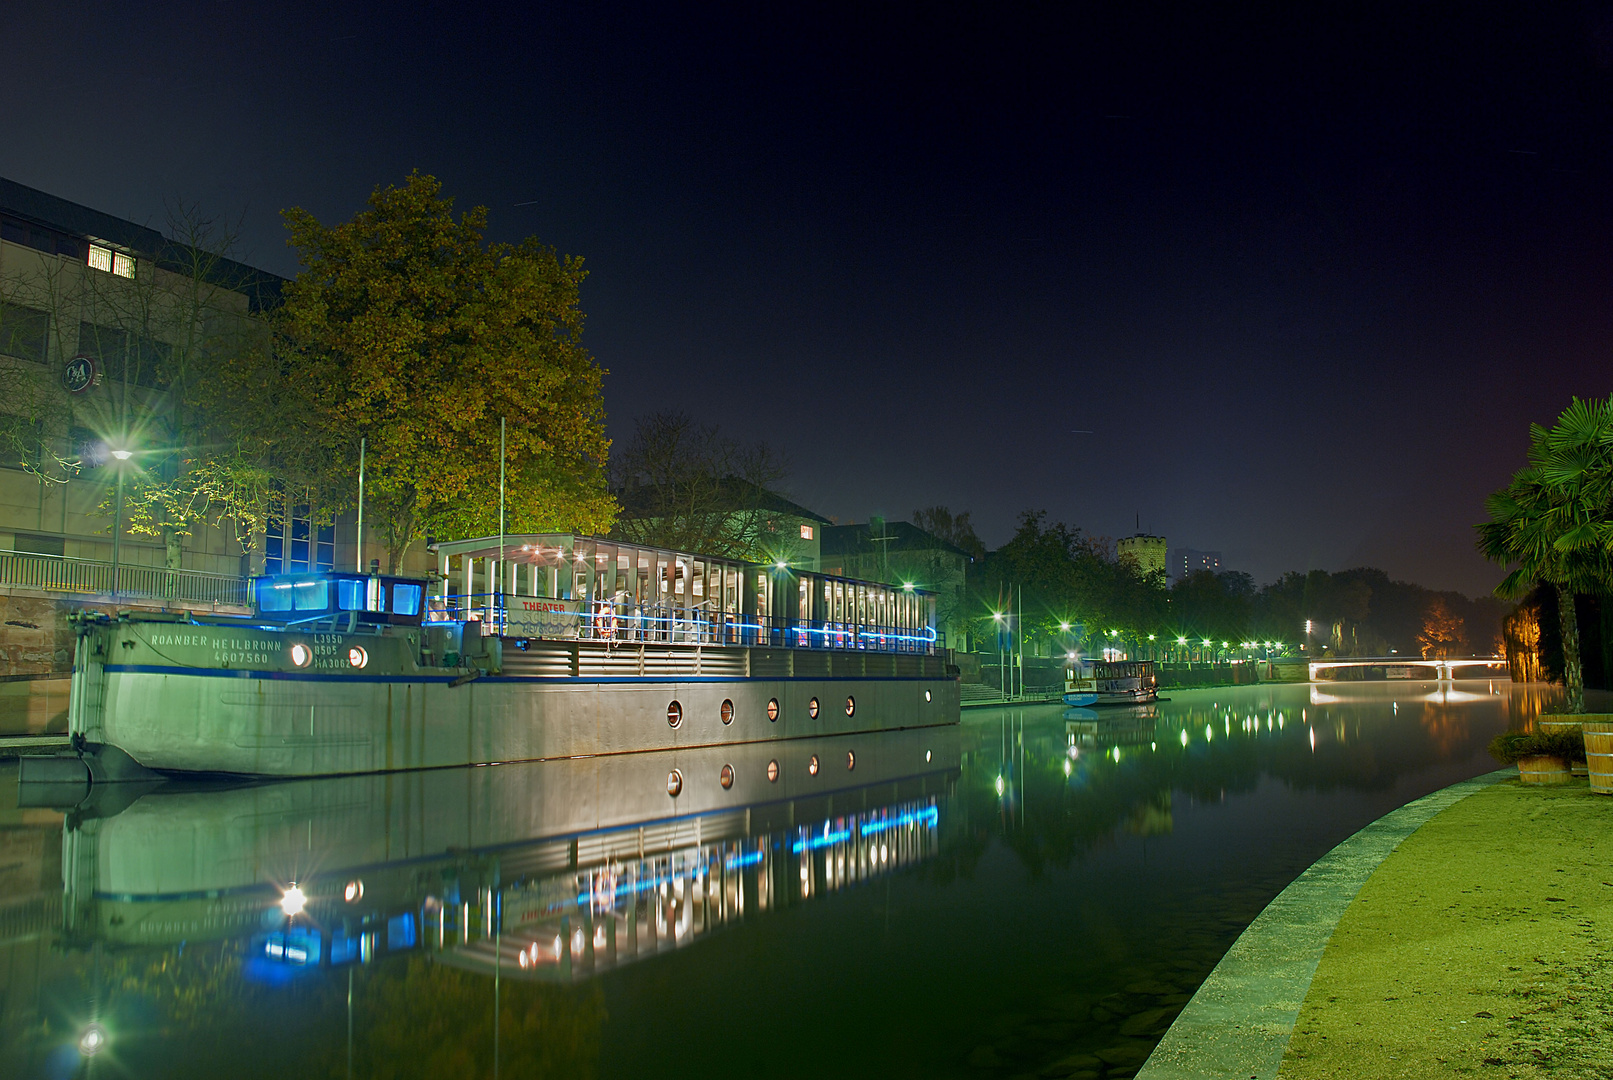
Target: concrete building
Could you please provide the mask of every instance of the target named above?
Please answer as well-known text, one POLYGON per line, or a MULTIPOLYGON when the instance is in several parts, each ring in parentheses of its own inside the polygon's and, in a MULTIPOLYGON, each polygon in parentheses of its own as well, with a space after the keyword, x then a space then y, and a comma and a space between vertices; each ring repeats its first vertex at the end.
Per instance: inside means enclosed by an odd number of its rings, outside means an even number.
POLYGON ((1223 569, 1221 552, 1215 551, 1203 551, 1185 548, 1177 548, 1172 550, 1170 557, 1170 575, 1172 580, 1180 580, 1197 572, 1205 570, 1218 574, 1223 569))
MULTIPOLYGON (((33 675, 67 671, 73 639, 62 617, 67 607, 105 604, 244 609, 243 574, 327 563, 341 558, 340 525, 320 527, 291 494, 283 514, 243 546, 233 527, 196 526, 189 534, 141 535, 125 527, 113 542, 120 487, 145 470, 176 468, 184 448, 171 391, 176 372, 201 370, 264 338, 261 312, 278 301, 283 278, 173 240, 158 231, 0 178, 0 611, 0 675, 33 675)), ((356 558, 349 524, 345 557, 356 558)))
POLYGON ((1116 542, 1116 550, 1119 558, 1132 561, 1145 577, 1157 575, 1164 578, 1167 567, 1167 542, 1165 537, 1140 533, 1120 539, 1116 542))

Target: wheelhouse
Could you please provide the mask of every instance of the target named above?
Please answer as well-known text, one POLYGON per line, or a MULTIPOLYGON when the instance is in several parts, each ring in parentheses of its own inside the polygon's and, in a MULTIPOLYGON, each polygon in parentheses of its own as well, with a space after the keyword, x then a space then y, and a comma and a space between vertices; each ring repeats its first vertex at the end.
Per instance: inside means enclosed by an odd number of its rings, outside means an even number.
POLYGON ((252 597, 255 615, 262 621, 290 625, 347 617, 355 624, 420 626, 424 614, 429 583, 424 579, 342 572, 319 572, 298 574, 260 576, 252 579, 252 597))

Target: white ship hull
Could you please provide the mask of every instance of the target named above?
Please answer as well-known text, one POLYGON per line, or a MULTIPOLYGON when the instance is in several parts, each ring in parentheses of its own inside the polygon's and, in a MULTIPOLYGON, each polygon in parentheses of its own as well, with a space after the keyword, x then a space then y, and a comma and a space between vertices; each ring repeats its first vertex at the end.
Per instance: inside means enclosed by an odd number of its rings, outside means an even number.
POLYGON ((423 630, 341 634, 145 621, 86 624, 81 633, 69 720, 75 743, 85 748, 115 747, 143 768, 163 772, 285 777, 335 775, 681 749, 956 724, 959 715, 957 683, 938 656, 729 647, 532 641, 524 652, 490 638, 466 667, 445 670, 422 661, 423 630), (288 657, 297 643, 309 650, 314 660, 301 669, 288 657), (362 670, 346 661, 353 647, 366 651, 362 670), (675 726, 668 721, 673 703, 682 717, 675 726))

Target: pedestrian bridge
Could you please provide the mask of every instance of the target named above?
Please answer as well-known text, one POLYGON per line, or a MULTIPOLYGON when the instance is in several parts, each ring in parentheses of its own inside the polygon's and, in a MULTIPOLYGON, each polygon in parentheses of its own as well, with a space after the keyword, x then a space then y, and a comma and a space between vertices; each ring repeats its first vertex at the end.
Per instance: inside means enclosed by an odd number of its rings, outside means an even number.
POLYGON ((1447 680, 1510 677, 1510 670, 1505 659, 1496 657, 1483 658, 1435 659, 1392 656, 1388 657, 1345 657, 1311 661, 1308 666, 1311 681, 1370 681, 1399 679, 1420 680, 1447 680))

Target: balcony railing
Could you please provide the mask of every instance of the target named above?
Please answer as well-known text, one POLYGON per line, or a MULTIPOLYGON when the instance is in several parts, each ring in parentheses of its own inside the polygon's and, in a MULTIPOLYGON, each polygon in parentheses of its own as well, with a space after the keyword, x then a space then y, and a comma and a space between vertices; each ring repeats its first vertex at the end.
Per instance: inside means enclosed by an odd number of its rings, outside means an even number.
POLYGON ((426 622, 489 621, 500 634, 517 637, 585 640, 632 644, 647 643, 701 645, 728 645, 821 650, 855 650, 933 655, 946 644, 931 628, 906 628, 854 623, 777 618, 750 614, 644 606, 630 608, 601 604, 592 612, 560 611, 517 611, 507 606, 505 595, 474 594, 470 596, 430 597, 426 622))
POLYGON ((134 565, 118 565, 115 582, 112 563, 50 555, 0 551, 0 585, 37 589, 45 592, 133 600, 168 601, 189 604, 250 605, 250 589, 248 580, 235 576, 134 565))

